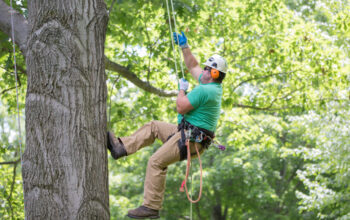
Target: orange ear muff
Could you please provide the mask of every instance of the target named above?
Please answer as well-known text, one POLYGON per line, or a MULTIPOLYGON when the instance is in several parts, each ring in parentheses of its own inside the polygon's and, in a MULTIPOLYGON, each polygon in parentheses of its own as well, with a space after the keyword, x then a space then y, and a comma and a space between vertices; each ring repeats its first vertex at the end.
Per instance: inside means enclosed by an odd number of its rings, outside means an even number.
POLYGON ((219 71, 213 68, 211 70, 211 75, 213 79, 215 79, 219 78, 220 73, 219 72, 219 71))

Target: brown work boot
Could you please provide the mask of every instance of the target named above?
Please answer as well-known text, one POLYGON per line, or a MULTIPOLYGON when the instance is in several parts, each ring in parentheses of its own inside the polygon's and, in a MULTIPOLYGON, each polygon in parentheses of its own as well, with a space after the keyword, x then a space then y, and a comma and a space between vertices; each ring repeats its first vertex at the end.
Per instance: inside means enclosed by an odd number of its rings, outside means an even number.
POLYGON ((116 160, 122 157, 127 156, 127 153, 123 144, 118 137, 118 140, 113 133, 109 131, 107 133, 107 146, 109 150, 111 153, 112 157, 116 160))
POLYGON ((160 217, 159 214, 159 210, 155 210, 144 206, 141 206, 136 209, 127 211, 129 212, 127 216, 131 218, 140 219, 150 218, 151 219, 156 219, 160 217))

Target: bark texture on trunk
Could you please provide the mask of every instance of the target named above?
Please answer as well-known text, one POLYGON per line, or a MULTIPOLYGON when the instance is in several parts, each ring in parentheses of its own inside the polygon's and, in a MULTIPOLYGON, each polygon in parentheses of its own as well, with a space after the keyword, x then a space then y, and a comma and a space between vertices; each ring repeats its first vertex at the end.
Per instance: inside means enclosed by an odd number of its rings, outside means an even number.
POLYGON ((26 103, 26 149, 23 156, 23 173, 25 210, 27 219, 109 219, 108 182, 108 172, 106 146, 106 99, 107 95, 104 59, 104 47, 106 27, 108 19, 106 6, 103 0, 59 0, 55 1, 37 0, 28 2, 28 13, 29 26, 26 59, 28 81, 26 103))

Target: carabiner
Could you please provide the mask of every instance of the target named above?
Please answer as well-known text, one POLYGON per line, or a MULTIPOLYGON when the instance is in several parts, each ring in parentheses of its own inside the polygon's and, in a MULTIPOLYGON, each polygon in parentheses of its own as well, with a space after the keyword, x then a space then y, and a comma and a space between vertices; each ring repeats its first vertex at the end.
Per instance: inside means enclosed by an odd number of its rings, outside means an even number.
POLYGON ((202 142, 203 138, 204 135, 202 131, 200 131, 200 135, 196 136, 195 142, 200 143, 202 142))
POLYGON ((190 139, 192 131, 190 130, 192 129, 189 129, 185 131, 185 133, 186 139, 190 139))

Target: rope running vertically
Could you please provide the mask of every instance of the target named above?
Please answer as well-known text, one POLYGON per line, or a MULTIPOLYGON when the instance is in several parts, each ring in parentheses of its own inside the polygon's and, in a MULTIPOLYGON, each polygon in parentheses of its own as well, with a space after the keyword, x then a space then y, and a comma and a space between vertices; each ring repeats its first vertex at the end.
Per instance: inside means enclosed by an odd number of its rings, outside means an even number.
MULTIPOLYGON (((16 59, 15 40, 13 15, 14 11, 12 3, 12 0, 10 1, 11 13, 10 11, 11 20, 11 32, 13 49, 14 67, 15 76, 16 94, 17 112, 17 119, 19 135, 19 139, 18 140, 20 148, 20 162, 22 167, 23 167, 22 152, 22 139, 21 126, 20 119, 19 106, 19 102, 18 81, 17 66, 16 59)), ((22 181, 22 188, 24 194, 24 188, 23 179, 22 181)), ((24 207, 25 209, 25 205, 24 203, 24 207)))
MULTIPOLYGON (((169 25, 170 29, 170 36, 172 44, 173 53, 175 66, 175 69, 177 80, 179 80, 178 74, 177 63, 177 58, 175 49, 175 45, 174 40, 172 35, 173 33, 171 21, 171 17, 169 8, 169 4, 168 0, 166 0, 167 9, 169 25)), ((174 13, 174 9, 172 0, 171 1, 172 11, 174 23, 175 32, 177 32, 176 22, 174 13)), ((179 47, 180 57, 180 67, 181 65, 182 78, 184 78, 184 74, 183 67, 181 59, 181 51, 179 47)), ((177 38, 178 42, 179 41, 178 39, 178 35, 177 38)))
POLYGON ((11 13, 10 11, 11 17, 11 30, 12 40, 13 52, 14 66, 15 78, 16 94, 17 112, 17 119, 19 134, 19 138, 20 154, 20 159, 22 165, 22 140, 21 127, 20 120, 19 105, 19 101, 18 82, 18 78, 16 62, 16 56, 15 43, 14 24, 13 13, 15 12, 13 8, 12 1, 12 0, 10 1, 11 13))
MULTIPOLYGON (((173 4, 173 0, 170 0, 171 2, 172 11, 174 23, 175 32, 178 33, 177 27, 176 25, 176 21, 175 12, 173 4)), ((178 47, 180 59, 180 63, 182 75, 182 78, 184 78, 184 72, 182 62, 182 52, 180 47, 178 47)), ((177 42, 179 42, 179 39, 177 34, 176 33, 177 38, 177 42)))
MULTIPOLYGON (((200 194, 197 200, 195 201, 192 200, 192 192, 193 188, 192 183, 192 174, 191 177, 191 195, 190 197, 187 188, 187 184, 186 184, 189 173, 189 169, 191 164, 190 160, 191 162, 190 152, 188 152, 189 158, 188 157, 187 162, 186 177, 184 183, 188 199, 190 202, 190 220, 192 220, 192 203, 198 202, 200 199, 202 188, 200 185, 200 194)), ((168 0, 166 0, 167 9, 169 25, 170 29, 170 36, 172 44, 173 53, 174 57, 175 69, 177 80, 179 81, 177 66, 177 59, 175 49, 175 45, 173 37, 173 33, 172 29, 171 18, 169 8, 169 4, 168 0)), ((177 34, 176 19, 174 9, 173 2, 174 1, 170 0, 174 24, 175 31, 177 34)), ((180 65, 181 67, 182 78, 184 78, 184 72, 182 62, 182 58, 181 54, 182 52, 179 46, 180 65)), ((198 150, 196 147, 197 154, 198 153, 199 159, 200 161, 200 156, 198 152, 198 150)), ((176 33, 177 41, 178 43, 179 41, 178 36, 176 33)), ((200 167, 202 173, 202 171, 201 162, 200 163, 200 167)), ((187 143, 188 148, 189 147, 189 143, 187 143)), ((202 179, 202 174, 201 176, 201 181, 202 179)))

